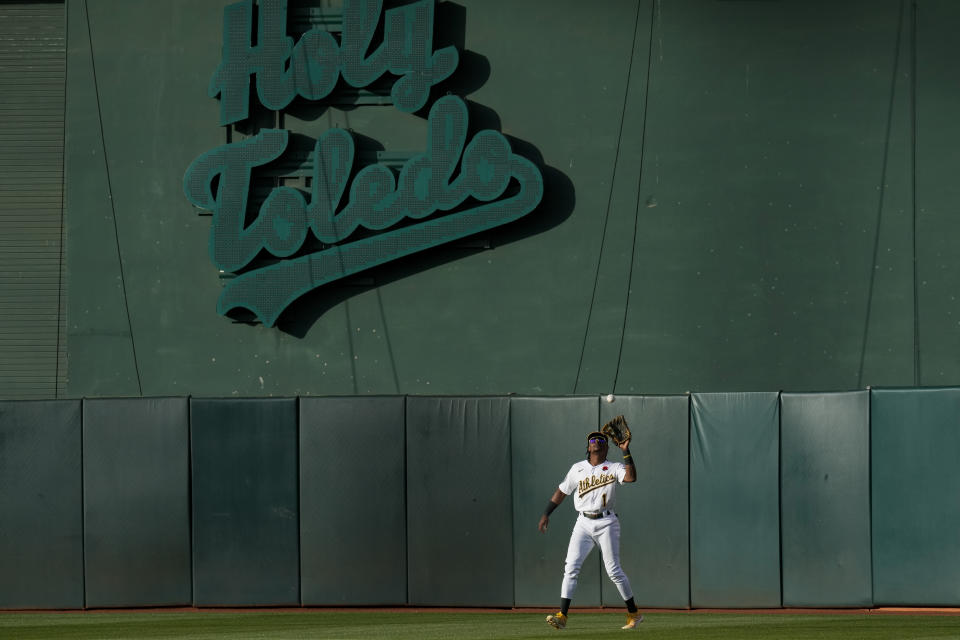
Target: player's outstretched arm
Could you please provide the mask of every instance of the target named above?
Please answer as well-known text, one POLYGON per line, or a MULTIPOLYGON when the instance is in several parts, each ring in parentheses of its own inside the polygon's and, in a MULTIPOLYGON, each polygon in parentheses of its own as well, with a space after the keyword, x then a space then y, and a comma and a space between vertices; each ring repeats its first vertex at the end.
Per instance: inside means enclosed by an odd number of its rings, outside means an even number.
POLYGON ((557 506, 562 503, 566 496, 563 492, 557 489, 551 498, 547 506, 538 523, 538 530, 542 533, 546 532, 549 522, 549 516, 557 506))
POLYGON ((631 483, 636 481, 636 468, 629 450, 629 446, 630 440, 628 439, 618 445, 622 451, 624 456, 625 474, 623 481, 625 483, 631 483))

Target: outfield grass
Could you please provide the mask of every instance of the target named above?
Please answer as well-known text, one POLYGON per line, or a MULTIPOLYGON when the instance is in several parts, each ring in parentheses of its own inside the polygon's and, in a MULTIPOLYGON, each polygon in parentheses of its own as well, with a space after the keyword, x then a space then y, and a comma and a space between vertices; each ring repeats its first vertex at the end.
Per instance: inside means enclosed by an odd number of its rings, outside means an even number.
MULTIPOLYGON (((618 638, 636 633, 619 630, 625 619, 621 613, 572 613, 567 629, 561 632, 547 627, 543 614, 517 613, 387 612, 358 610, 348 611, 151 612, 147 613, 113 612, 77 613, 0 613, 0 639, 21 640, 45 639, 98 640, 133 639, 344 639, 395 638, 409 640, 469 639, 618 638)), ((960 616, 852 614, 827 615, 803 614, 652 613, 647 615, 639 631, 646 638, 668 639, 871 640, 960 639, 960 616)))

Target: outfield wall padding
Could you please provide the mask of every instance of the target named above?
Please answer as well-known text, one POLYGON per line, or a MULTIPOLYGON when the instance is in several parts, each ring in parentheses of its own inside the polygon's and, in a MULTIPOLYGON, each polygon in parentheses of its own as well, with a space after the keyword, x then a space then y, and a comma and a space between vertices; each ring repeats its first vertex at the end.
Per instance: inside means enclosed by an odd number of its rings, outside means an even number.
MULTIPOLYGON (((638 465, 638 482, 619 487, 617 510, 623 526, 622 559, 639 605, 645 608, 960 606, 960 388, 926 388, 827 393, 721 393, 686 396, 550 397, 338 397, 290 399, 102 399, 78 401, 0 401, 0 609, 79 609, 85 607, 367 605, 557 607, 567 544, 576 514, 569 498, 554 512, 546 535, 536 531, 541 512, 571 464, 584 458, 587 434, 615 415, 625 414, 635 435, 630 448, 638 465), (358 428, 376 443, 377 458, 368 460, 366 441, 356 442, 358 428)), ((586 561, 573 605, 623 606, 594 552, 586 561)), ((611 447, 611 461, 623 457, 611 447)))
POLYGON ((300 398, 300 554, 302 603, 306 606, 339 605, 403 605, 407 601, 405 461, 405 397, 300 398))
POLYGON ((406 404, 408 601, 415 605, 513 606, 512 527, 509 398, 408 397, 406 404))
POLYGON ((191 404, 191 424, 194 603, 198 606, 287 606, 300 604, 299 586, 298 455, 296 399, 192 399, 191 404))
MULTIPOLYGON (((537 528, 539 519, 551 497, 572 465, 585 457, 587 435, 598 426, 598 397, 512 398, 511 405, 514 546, 513 555, 516 606, 558 606, 564 563, 571 532, 576 518, 572 497, 567 497, 551 516, 547 532, 541 535, 537 528)), ((573 606, 599 606, 601 602, 601 575, 608 580, 601 567, 599 550, 594 550, 583 564, 573 606)))
MULTIPOLYGON (((621 523, 621 563, 630 580, 636 603, 643 607, 670 608, 689 608, 689 602, 688 439, 689 397, 685 396, 617 396, 613 402, 600 401, 600 424, 623 414, 633 432, 630 450, 637 469, 637 483, 623 485, 618 489, 617 510, 621 523)), ((604 573, 601 578, 603 605, 615 607, 623 606, 622 597, 604 573)), ((623 458, 622 452, 611 444, 608 458, 620 462, 623 458)))
POLYGON ((781 607, 780 574, 779 480, 779 399, 777 393, 693 393, 691 400, 690 473, 690 521, 691 605, 696 608, 725 607, 781 607))
POLYGON ((74 609, 84 607, 82 530, 81 401, 0 401, 0 609, 74 609))
POLYGON ((872 439, 871 443, 873 511, 872 548, 874 601, 876 605, 960 606, 960 389, 873 389, 871 400, 872 439))
POLYGON ((870 550, 870 524, 869 391, 843 393, 785 393, 781 395, 781 502, 783 607, 869 607, 873 604, 870 550))
POLYGON ((87 607, 131 607, 189 605, 192 601, 191 587, 188 402, 186 398, 90 399, 83 401, 84 483, 84 541, 85 590, 87 607))

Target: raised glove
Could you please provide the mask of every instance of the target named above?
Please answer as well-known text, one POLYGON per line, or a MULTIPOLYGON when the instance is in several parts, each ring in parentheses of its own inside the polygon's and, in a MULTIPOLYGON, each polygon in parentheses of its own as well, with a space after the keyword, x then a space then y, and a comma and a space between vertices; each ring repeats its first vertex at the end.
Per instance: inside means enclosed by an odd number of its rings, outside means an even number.
POLYGON ((618 446, 623 442, 631 439, 631 432, 624 416, 621 415, 614 418, 608 422, 602 427, 601 432, 610 438, 618 446))

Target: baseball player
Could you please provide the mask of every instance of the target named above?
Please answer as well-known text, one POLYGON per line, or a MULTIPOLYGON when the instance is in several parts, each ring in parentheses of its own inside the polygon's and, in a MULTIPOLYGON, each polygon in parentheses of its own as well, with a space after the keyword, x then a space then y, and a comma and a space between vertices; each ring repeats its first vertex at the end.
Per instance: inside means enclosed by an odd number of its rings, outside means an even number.
POLYGON ((574 494, 574 507, 579 513, 571 535, 566 557, 561 592, 561 611, 546 617, 547 624, 559 630, 565 628, 570 604, 576 589, 582 564, 595 545, 599 546, 607 573, 623 598, 628 609, 627 622, 622 629, 636 629, 643 619, 634 602, 631 586, 620 565, 620 522, 614 510, 617 485, 636 481, 636 469, 629 450, 629 438, 617 446, 623 451, 624 463, 607 461, 608 439, 602 432, 593 432, 588 435, 587 459, 573 464, 551 499, 539 521, 538 530, 545 533, 549 523, 549 516, 568 495, 574 494))

